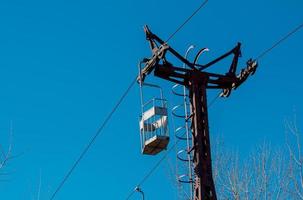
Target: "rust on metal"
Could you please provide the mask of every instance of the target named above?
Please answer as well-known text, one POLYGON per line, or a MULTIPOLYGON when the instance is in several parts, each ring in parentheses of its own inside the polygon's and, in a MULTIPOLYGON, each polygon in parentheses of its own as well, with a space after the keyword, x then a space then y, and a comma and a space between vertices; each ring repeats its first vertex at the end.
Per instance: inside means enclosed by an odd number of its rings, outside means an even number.
POLYGON ((152 54, 151 58, 145 58, 144 61, 145 64, 140 74, 137 79, 139 82, 143 82, 147 75, 154 71, 154 75, 163 79, 186 86, 189 91, 189 96, 191 104, 191 112, 190 116, 192 124, 191 126, 192 132, 193 153, 194 183, 194 200, 216 200, 217 198, 212 174, 211 151, 209 133, 207 101, 207 89, 222 89, 221 97, 228 97, 233 89, 237 89, 249 76, 254 74, 258 65, 257 62, 250 59, 247 63, 246 68, 241 70, 239 74, 236 74, 238 64, 238 60, 241 55, 241 45, 239 42, 236 46, 226 53, 210 62, 203 65, 197 63, 198 58, 205 48, 200 50, 193 63, 182 56, 165 42, 156 35, 151 32, 146 25, 144 28, 146 38, 149 42, 152 54), (227 73, 222 74, 207 72, 204 70, 230 56, 233 56, 232 62, 227 73), (182 62, 186 64, 189 68, 176 67, 166 59, 166 53, 170 53, 182 62))

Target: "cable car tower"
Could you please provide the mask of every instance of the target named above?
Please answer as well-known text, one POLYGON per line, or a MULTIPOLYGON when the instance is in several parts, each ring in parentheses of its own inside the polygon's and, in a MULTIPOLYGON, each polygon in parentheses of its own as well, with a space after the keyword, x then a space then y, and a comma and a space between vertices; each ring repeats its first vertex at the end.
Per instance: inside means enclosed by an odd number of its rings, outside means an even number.
MULTIPOLYGON (((222 89, 221 97, 228 97, 233 89, 237 89, 249 76, 255 73, 257 66, 257 62, 252 59, 248 60, 246 68, 241 70, 239 74, 236 74, 239 56, 241 56, 240 43, 228 52, 208 63, 202 65, 197 63, 200 56, 207 48, 202 48, 196 56, 193 62, 182 56, 165 42, 156 35, 151 32, 149 28, 145 25, 144 30, 152 52, 151 58, 146 58, 140 63, 145 65, 140 67, 139 74, 137 79, 141 86, 145 84, 145 79, 152 71, 156 76, 174 83, 185 86, 188 91, 190 103, 190 114, 186 120, 191 121, 192 145, 191 149, 187 149, 187 154, 193 154, 192 162, 194 174, 192 182, 193 192, 193 200, 217 200, 212 173, 211 153, 209 133, 208 113, 207 104, 207 89, 222 89), (230 66, 229 71, 225 74, 219 74, 204 71, 208 68, 229 56, 233 56, 232 62, 230 66), (167 60, 166 53, 170 53, 186 65, 187 68, 175 66, 167 60)), ((161 98, 160 106, 154 106, 145 112, 142 108, 142 118, 140 122, 141 138, 142 149, 143 153, 153 155, 160 152, 166 148, 168 144, 167 115, 166 104, 163 103, 165 99, 161 98), (157 117, 151 123, 146 120, 153 117, 157 117), (155 132, 158 128, 163 130, 160 134, 155 132), (146 137, 146 132, 151 135, 146 137)))

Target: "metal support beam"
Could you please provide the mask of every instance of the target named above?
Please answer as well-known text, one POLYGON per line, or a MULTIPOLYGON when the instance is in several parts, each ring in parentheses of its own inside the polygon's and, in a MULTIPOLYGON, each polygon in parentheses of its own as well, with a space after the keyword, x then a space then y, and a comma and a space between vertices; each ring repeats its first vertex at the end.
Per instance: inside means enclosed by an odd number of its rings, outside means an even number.
POLYGON ((193 161, 195 177, 194 184, 194 200, 217 200, 212 174, 211 152, 210 147, 209 128, 208 123, 207 100, 207 93, 206 89, 208 78, 206 77, 201 80, 201 76, 196 76, 193 74, 189 87, 191 104, 192 123, 193 145, 193 155, 194 153, 193 161))

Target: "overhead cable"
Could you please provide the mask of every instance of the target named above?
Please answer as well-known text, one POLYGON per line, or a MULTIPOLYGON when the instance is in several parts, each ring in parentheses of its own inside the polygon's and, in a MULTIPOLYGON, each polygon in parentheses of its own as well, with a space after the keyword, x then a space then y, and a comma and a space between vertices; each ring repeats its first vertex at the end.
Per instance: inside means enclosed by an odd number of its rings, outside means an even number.
POLYGON ((208 0, 204 0, 206 1, 203 1, 197 9, 182 23, 176 30, 176 31, 171 34, 166 41, 167 42, 172 38, 176 35, 175 34, 179 32, 193 17, 207 4, 208 0))
POLYGON ((96 132, 90 140, 89 142, 81 153, 79 157, 68 171, 66 175, 64 176, 62 180, 59 184, 55 191, 52 195, 50 199, 51 200, 52 200, 56 197, 57 193, 58 193, 77 166, 86 154, 92 145, 100 134, 104 128, 108 123, 113 115, 116 111, 127 95, 136 82, 137 79, 135 78, 129 85, 125 91, 119 99, 111 111, 107 116, 100 126, 97 130, 96 132))
POLYGON ((288 39, 291 36, 297 32, 302 28, 303 28, 303 23, 300 24, 300 25, 296 27, 283 37, 275 43, 269 48, 264 51, 257 56, 255 60, 259 60, 275 48, 279 45, 284 41, 288 39))

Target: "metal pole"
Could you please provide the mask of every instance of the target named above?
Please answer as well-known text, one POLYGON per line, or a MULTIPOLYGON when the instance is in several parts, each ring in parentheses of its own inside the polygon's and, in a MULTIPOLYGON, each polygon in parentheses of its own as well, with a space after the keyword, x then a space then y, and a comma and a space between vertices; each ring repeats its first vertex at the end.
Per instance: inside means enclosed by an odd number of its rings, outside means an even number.
POLYGON ((189 85, 191 105, 192 121, 193 147, 194 155, 193 159, 194 171, 195 175, 194 188, 194 200, 217 200, 212 174, 211 157, 210 145, 208 121, 207 102, 206 87, 208 79, 207 77, 201 79, 201 74, 197 76, 194 72, 191 76, 190 87, 189 85))
POLYGON ((144 192, 143 192, 141 188, 137 186, 135 189, 135 191, 139 192, 142 196, 142 200, 146 199, 145 198, 144 192))
POLYGON ((196 64, 197 61, 202 53, 208 50, 207 48, 201 49, 192 63, 182 56, 157 36, 151 33, 147 27, 145 27, 145 33, 150 44, 153 55, 150 59, 146 59, 147 61, 144 68, 141 73, 145 76, 154 71, 154 75, 166 80, 188 87, 191 104, 191 114, 190 116, 192 123, 191 127, 192 131, 192 144, 193 146, 188 153, 193 153, 194 187, 194 200, 217 200, 212 173, 212 169, 210 145, 207 106, 207 88, 212 89, 223 89, 223 96, 227 98, 231 91, 241 85, 250 75, 254 74, 257 66, 256 62, 249 60, 246 68, 242 70, 240 74, 236 75, 236 70, 238 63, 238 59, 241 54, 240 47, 240 43, 230 51, 210 62, 203 65, 196 64), (209 67, 231 55, 233 55, 233 59, 229 70, 227 74, 211 73, 203 70, 209 67), (166 52, 170 52, 177 58, 190 67, 190 69, 176 67, 166 60, 166 52), (199 65, 199 69, 195 68, 199 65))

